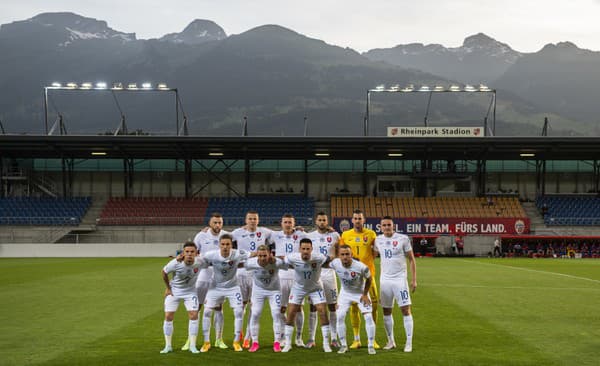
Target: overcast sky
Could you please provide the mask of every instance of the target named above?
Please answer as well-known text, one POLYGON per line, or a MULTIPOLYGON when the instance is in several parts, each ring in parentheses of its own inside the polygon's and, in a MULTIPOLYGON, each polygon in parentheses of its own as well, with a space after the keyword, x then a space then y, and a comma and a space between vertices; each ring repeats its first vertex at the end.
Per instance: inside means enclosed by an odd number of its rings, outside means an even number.
POLYGON ((263 24, 278 24, 310 37, 321 39, 328 43, 363 51, 375 48, 385 48, 407 43, 440 43, 447 47, 456 47, 461 45, 465 37, 481 31, 521 52, 536 52, 546 44, 569 40, 582 48, 600 51, 600 0, 369 0, 301 0, 295 1, 273 0, 14 0, 0 0, 0 24, 27 19, 43 12, 71 11, 84 16, 107 21, 110 27, 119 31, 136 33, 139 39, 156 38, 170 32, 179 32, 195 18, 210 19, 223 27, 227 34, 237 34, 263 24))

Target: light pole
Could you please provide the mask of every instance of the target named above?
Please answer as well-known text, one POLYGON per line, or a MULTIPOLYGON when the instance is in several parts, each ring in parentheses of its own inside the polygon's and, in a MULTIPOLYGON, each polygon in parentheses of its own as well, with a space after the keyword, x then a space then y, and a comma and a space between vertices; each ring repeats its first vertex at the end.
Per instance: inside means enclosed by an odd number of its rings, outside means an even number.
POLYGON ((367 90, 366 112, 364 122, 364 135, 368 137, 368 131, 370 116, 371 93, 428 93, 428 100, 424 117, 424 124, 426 128, 428 125, 428 117, 432 96, 435 93, 491 93, 492 97, 488 109, 486 116, 484 119, 485 129, 484 134, 488 135, 487 126, 487 118, 492 110, 492 134, 495 135, 496 115, 496 90, 492 89, 485 85, 480 85, 476 87, 468 84, 463 87, 456 85, 452 85, 447 88, 443 86, 439 85, 432 87, 424 85, 417 89, 412 83, 402 89, 398 84, 388 88, 384 85, 379 85, 372 89, 367 90))
MULTIPOLYGON (((176 134, 180 135, 179 126, 179 110, 182 108, 177 88, 170 88, 164 83, 159 83, 155 86, 148 82, 142 83, 140 88, 136 83, 125 84, 118 82, 114 83, 109 88, 106 82, 98 82, 94 84, 90 82, 86 82, 79 84, 74 82, 70 82, 64 85, 58 82, 54 82, 49 86, 44 87, 44 113, 45 133, 49 134, 48 123, 48 106, 49 92, 54 91, 81 92, 110 92, 114 98, 117 108, 119 109, 121 121, 115 133, 124 132, 126 133, 125 116, 116 97, 116 93, 139 92, 172 92, 175 96, 175 120, 176 134)), ((187 117, 184 112, 184 118, 185 130, 187 130, 187 117)))

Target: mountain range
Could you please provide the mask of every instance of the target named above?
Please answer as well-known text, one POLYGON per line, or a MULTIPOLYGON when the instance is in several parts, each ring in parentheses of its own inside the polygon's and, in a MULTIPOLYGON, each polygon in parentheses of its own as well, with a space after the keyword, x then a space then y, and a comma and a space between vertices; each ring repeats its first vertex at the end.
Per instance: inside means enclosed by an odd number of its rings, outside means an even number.
MULTIPOLYGON (((548 45, 536 53, 520 53, 486 35, 480 33, 466 38, 462 47, 446 48, 441 45, 403 44, 389 49, 375 49, 361 54, 351 49, 331 45, 277 25, 264 25, 236 35, 227 35, 220 26, 209 20, 196 19, 180 32, 149 40, 138 40, 135 34, 120 32, 109 27, 106 22, 70 13, 44 13, 29 19, 1 25, 0 30, 0 119, 8 133, 42 133, 62 114, 68 133, 102 133, 115 130, 124 114, 129 129, 158 134, 176 134, 175 96, 164 92, 135 93, 49 90, 48 97, 49 126, 44 125, 43 90, 53 82, 119 82, 123 83, 164 82, 177 89, 182 113, 186 115, 191 135, 241 134, 243 120, 247 117, 249 135, 303 135, 305 119, 309 135, 362 135, 367 90, 379 84, 450 85, 455 83, 486 84, 497 90, 497 108, 496 135, 539 135, 544 117, 550 118, 551 135, 599 134, 596 100, 600 92, 600 53, 581 49, 568 42, 548 45)), ((423 125, 428 93, 371 94, 369 135, 385 135, 386 126, 423 125)), ((483 93, 439 93, 432 96, 427 120, 430 125, 481 126, 485 115, 491 122, 490 95, 483 93)))

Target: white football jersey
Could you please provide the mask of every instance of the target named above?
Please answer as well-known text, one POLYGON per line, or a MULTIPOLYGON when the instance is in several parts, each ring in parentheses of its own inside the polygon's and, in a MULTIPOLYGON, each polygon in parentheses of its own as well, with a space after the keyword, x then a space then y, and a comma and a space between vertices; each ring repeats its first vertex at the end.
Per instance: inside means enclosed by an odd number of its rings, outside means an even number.
POLYGON ((176 258, 172 260, 162 269, 166 274, 175 273, 170 281, 172 292, 175 297, 178 297, 196 293, 195 284, 201 268, 204 264, 204 261, 199 257, 197 257, 194 264, 188 265, 183 262, 178 262, 176 258))
POLYGON ((379 252, 381 257, 380 266, 380 280, 393 280, 406 279, 407 273, 406 258, 406 254, 412 250, 410 239, 408 236, 402 234, 394 233, 390 238, 382 234, 377 237, 374 244, 375 250, 379 252))
MULTIPOLYGON (((275 255, 279 257, 284 257, 289 255, 293 253, 299 253, 299 243, 301 239, 307 237, 306 233, 302 231, 296 230, 292 234, 287 234, 282 231, 273 231, 269 242, 274 245, 275 249, 275 255)), ((281 279, 293 279, 294 275, 292 271, 280 271, 279 275, 281 279)))
POLYGON ((258 246, 268 243, 268 240, 271 235, 272 231, 265 227, 257 227, 256 231, 249 231, 244 228, 239 228, 235 229, 232 233, 233 239, 237 244, 237 249, 253 252, 257 250, 258 246))
POLYGON ((341 259, 337 258, 330 263, 330 267, 334 269, 340 280, 342 290, 351 294, 362 294, 364 290, 364 284, 366 279, 371 278, 371 274, 368 266, 361 262, 353 259, 350 266, 346 267, 342 264, 341 259))
MULTIPOLYGON (((216 235, 213 234, 212 230, 205 231, 207 232, 202 231, 197 233, 194 239, 194 243, 195 243, 200 254, 204 254, 214 250, 219 250, 219 240, 221 236, 229 233, 223 229, 216 235)), ((205 268, 200 271, 200 273, 198 277, 198 281, 212 281, 213 272, 212 268, 205 268)))
POLYGON ((213 281, 210 288, 227 289, 238 286, 237 277, 238 264, 249 258, 250 253, 243 250, 232 249, 230 255, 226 258, 222 257, 219 251, 210 251, 203 256, 206 266, 212 266, 214 272, 213 277, 213 281))
POLYGON ((293 253, 285 257, 285 263, 292 267, 289 271, 295 273, 293 287, 309 292, 311 292, 322 288, 320 280, 320 276, 322 265, 327 261, 327 257, 319 253, 312 253, 311 257, 306 261, 303 260, 300 253, 293 253))
MULTIPOLYGON (((334 248, 335 244, 339 243, 340 235, 336 232, 331 232, 321 233, 317 230, 309 233, 308 236, 311 240, 313 244, 313 250, 317 252, 330 257, 335 258, 334 248)), ((333 270, 328 268, 323 268, 323 274, 329 274, 334 272, 333 270)))
POLYGON ((269 263, 263 267, 258 262, 258 258, 250 258, 244 265, 246 269, 254 271, 253 282, 253 286, 268 290, 280 290, 279 270, 286 270, 288 267, 281 258, 275 258, 275 263, 269 263))

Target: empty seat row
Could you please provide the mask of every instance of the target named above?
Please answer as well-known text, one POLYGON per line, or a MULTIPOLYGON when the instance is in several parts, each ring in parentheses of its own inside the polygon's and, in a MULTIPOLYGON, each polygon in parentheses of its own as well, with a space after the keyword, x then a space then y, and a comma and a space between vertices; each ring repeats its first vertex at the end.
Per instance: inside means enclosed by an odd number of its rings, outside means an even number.
POLYGON ((481 197, 429 197, 425 198, 419 197, 367 197, 357 196, 353 197, 343 196, 334 196, 331 200, 331 210, 332 216, 343 217, 350 217, 355 209, 361 209, 367 217, 380 217, 388 215, 394 217, 408 217, 412 218, 423 217, 448 218, 458 217, 471 218, 503 218, 526 217, 524 210, 516 197, 495 197, 491 198, 481 197))
POLYGON ((536 206, 541 210, 544 217, 544 224, 551 226, 558 226, 562 225, 575 226, 591 226, 600 225, 600 198, 596 196, 584 195, 547 195, 537 197, 536 202, 536 206))
POLYGON ((203 223, 208 200, 204 198, 160 197, 135 197, 131 198, 113 197, 108 199, 97 221, 98 225, 199 225, 203 223))
POLYGON ((0 225, 78 225, 90 206, 92 201, 91 197, 54 198, 40 197, 10 197, 0 199, 0 225))

